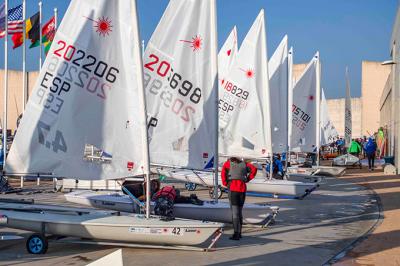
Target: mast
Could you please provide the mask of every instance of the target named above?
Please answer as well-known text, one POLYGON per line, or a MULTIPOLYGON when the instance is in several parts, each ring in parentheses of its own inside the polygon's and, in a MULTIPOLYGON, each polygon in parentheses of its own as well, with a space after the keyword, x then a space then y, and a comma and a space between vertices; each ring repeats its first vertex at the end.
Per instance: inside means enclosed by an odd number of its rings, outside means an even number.
POLYGON ((285 167, 285 169, 287 173, 288 163, 290 160, 290 146, 292 131, 292 114, 293 94, 293 80, 292 76, 293 66, 293 47, 291 47, 288 53, 288 95, 287 99, 288 113, 288 122, 287 126, 288 134, 287 149, 285 167))
POLYGON ((316 138, 317 162, 317 166, 319 166, 319 162, 320 158, 319 154, 320 144, 320 135, 321 131, 320 126, 321 126, 320 115, 320 102, 321 98, 320 93, 320 79, 321 73, 320 60, 319 51, 318 51, 315 57, 317 61, 316 72, 317 70, 316 77, 316 126, 316 138))
POLYGON ((5 0, 5 25, 4 50, 5 54, 4 61, 4 97, 3 102, 4 100, 3 119, 3 126, 2 130, 3 136, 3 169, 5 169, 6 162, 7 148, 7 126, 8 96, 8 0, 5 0))
POLYGON ((265 142, 268 143, 270 151, 271 157, 270 164, 270 168, 269 179, 272 179, 273 171, 273 158, 272 139, 272 135, 271 114, 271 105, 270 92, 271 88, 269 86, 269 72, 267 52, 267 41, 266 30, 264 14, 264 9, 261 10, 263 18, 262 21, 263 25, 262 36, 262 42, 264 42, 263 46, 264 46, 265 55, 266 56, 262 57, 266 62, 266 73, 268 89, 269 90, 267 94, 266 94, 268 98, 268 103, 266 107, 269 115, 269 119, 270 123, 269 127, 266 129, 269 131, 269 135, 270 139, 265 142))
POLYGON ((136 40, 133 45, 134 45, 133 54, 134 52, 134 60, 136 61, 137 69, 137 80, 139 100, 139 104, 141 104, 141 111, 142 123, 141 127, 143 150, 144 165, 143 166, 143 172, 146 183, 146 218, 150 218, 150 160, 149 155, 148 134, 146 122, 147 121, 146 117, 147 117, 146 105, 144 89, 143 82, 143 68, 140 66, 143 66, 142 57, 140 51, 140 40, 138 26, 137 11, 136 0, 131 0, 132 8, 132 16, 131 14, 132 21, 132 25, 133 35, 136 40))
POLYGON ((215 94, 215 111, 217 115, 217 119, 215 119, 215 128, 216 134, 214 146, 214 198, 215 202, 218 202, 218 180, 219 174, 218 170, 219 166, 219 152, 218 148, 219 142, 218 143, 219 125, 218 113, 219 111, 219 90, 218 81, 219 83, 218 74, 218 59, 217 61, 218 56, 217 52, 218 48, 217 28, 216 11, 216 1, 212 0, 211 7, 210 21, 212 26, 210 27, 213 31, 211 34, 212 41, 210 42, 214 45, 211 48, 211 56, 212 60, 211 67, 212 73, 217 73, 214 82, 214 88, 217 90, 215 94))
POLYGON ((23 74, 22 81, 23 79, 22 87, 23 91, 22 98, 22 113, 24 112, 26 103, 27 101, 27 88, 26 69, 26 21, 26 0, 23 0, 23 46, 22 48, 23 52, 22 58, 23 56, 22 64, 23 74))
POLYGON ((38 6, 39 4, 39 33, 40 31, 39 38, 39 71, 41 70, 42 66, 42 1, 39 1, 38 6))

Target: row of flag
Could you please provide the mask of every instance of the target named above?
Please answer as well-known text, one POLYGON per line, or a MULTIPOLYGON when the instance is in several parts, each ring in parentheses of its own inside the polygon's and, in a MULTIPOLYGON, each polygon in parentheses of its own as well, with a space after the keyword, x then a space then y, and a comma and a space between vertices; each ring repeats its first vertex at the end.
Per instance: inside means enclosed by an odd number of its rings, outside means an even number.
MULTIPOLYGON (((22 4, 8 10, 8 34, 12 35, 11 39, 13 43, 13 49, 20 47, 23 43, 23 27, 25 22, 25 38, 31 41, 29 48, 38 47, 40 44, 40 37, 42 40, 42 44, 44 45, 46 55, 50 47, 55 35, 56 29, 56 22, 54 16, 46 23, 42 26, 42 36, 40 36, 40 12, 38 12, 29 18, 24 21, 22 13, 23 13, 23 6, 22 4)), ((0 38, 5 37, 5 5, 4 3, 0 5, 0 38)))

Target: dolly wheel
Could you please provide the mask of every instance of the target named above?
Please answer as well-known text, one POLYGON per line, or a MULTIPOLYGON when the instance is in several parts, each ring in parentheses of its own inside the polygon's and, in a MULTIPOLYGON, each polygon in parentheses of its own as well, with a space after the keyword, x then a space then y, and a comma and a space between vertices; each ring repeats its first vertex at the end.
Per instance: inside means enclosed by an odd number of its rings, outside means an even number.
POLYGON ((189 182, 185 183, 185 188, 189 191, 195 191, 197 187, 197 184, 189 182))
MULTIPOLYGON (((214 187, 211 187, 209 190, 209 197, 212 199, 214 199, 214 187)), ((223 192, 220 186, 218 188, 217 194, 218 192, 218 199, 221 199, 222 197, 223 192)))
POLYGON ((48 241, 47 239, 44 235, 40 234, 32 234, 28 239, 26 243, 26 247, 28 252, 32 254, 44 254, 47 252, 48 246, 48 241))

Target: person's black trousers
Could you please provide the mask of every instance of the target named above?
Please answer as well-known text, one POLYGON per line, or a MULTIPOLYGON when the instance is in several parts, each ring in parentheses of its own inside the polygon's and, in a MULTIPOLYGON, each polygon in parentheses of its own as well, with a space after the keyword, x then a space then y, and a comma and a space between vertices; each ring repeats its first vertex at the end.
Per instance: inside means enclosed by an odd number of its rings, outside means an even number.
POLYGON ((368 162, 369 169, 373 169, 374 167, 375 154, 367 154, 368 162))
POLYGON ((235 235, 236 234, 241 234, 243 219, 242 211, 245 200, 246 194, 245 192, 241 192, 229 191, 228 195, 229 197, 230 204, 232 213, 232 221, 235 235))

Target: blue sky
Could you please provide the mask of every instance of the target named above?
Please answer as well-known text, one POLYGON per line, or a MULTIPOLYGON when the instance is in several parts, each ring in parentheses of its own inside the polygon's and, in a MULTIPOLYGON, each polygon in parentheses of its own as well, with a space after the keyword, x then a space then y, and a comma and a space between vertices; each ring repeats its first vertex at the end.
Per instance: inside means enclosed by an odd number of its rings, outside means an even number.
MULTIPOLYGON (((239 41, 241 42, 260 9, 264 8, 266 15, 268 47, 268 54, 271 55, 284 35, 288 34, 290 43, 294 48, 295 55, 294 59, 295 63, 309 62, 316 50, 320 51, 322 63, 322 85, 325 89, 327 98, 345 97, 345 67, 349 66, 352 96, 361 96, 361 60, 383 61, 389 58, 389 42, 399 0, 253 0, 217 0, 218 16, 218 30, 219 46, 223 44, 233 26, 237 24, 239 41)), ((137 0, 142 38, 147 42, 155 28, 169 0, 137 0)), ((43 0, 43 22, 47 21, 52 16, 54 7, 58 7, 60 20, 71 1, 67 0, 43 0)), ((9 63, 10 69, 22 69, 22 49, 12 50, 10 45, 9 63)), ((38 70, 38 48, 27 50, 28 70, 38 70)), ((38 9, 36 0, 27 0, 27 16, 34 14, 38 9)), ((9 0, 9 7, 13 7, 21 3, 21 0, 9 0)), ((4 67, 4 53, 0 52, 0 67, 4 67)), ((0 40, 0 51, 4 51, 4 43, 0 40)))

